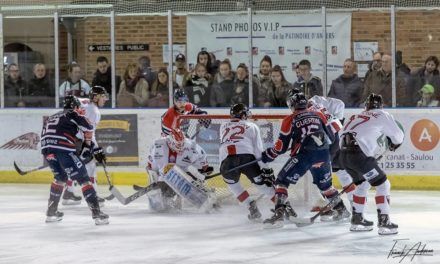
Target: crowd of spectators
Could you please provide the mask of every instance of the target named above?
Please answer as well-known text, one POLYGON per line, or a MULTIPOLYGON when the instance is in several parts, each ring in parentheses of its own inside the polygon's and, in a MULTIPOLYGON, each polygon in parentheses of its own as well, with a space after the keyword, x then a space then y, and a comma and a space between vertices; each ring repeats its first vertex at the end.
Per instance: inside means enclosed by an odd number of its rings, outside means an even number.
MULTIPOLYGON (((167 107, 169 103, 169 78, 172 78, 173 89, 180 88, 184 89, 191 102, 202 107, 228 107, 232 104, 239 103, 249 104, 249 83, 252 82, 254 107, 286 107, 286 94, 294 87, 304 92, 306 96, 323 95, 324 91, 320 78, 313 75, 310 61, 304 59, 293 66, 297 79, 290 82, 286 79, 282 67, 273 64, 271 57, 267 55, 261 59, 258 72, 250 77, 247 64, 241 63, 234 69, 228 59, 221 61, 217 60, 214 54, 203 50, 197 54, 197 63, 191 70, 187 69, 187 61, 185 55, 179 53, 175 58, 175 69, 170 77, 166 68, 153 70, 149 56, 141 56, 136 63, 132 63, 126 66, 122 77, 116 75, 116 106, 124 108, 157 107, 167 107)), ((56 88, 48 75, 44 64, 38 63, 33 66, 33 77, 26 81, 21 78, 19 64, 8 64, 5 80, 5 107, 53 107, 55 103, 55 89, 59 90, 60 102, 65 95, 87 96, 91 86, 98 85, 103 86, 111 96, 112 92, 111 69, 107 58, 101 56, 96 59, 96 70, 90 84, 83 78, 81 66, 74 62, 69 64, 67 68, 68 78, 56 88)), ((345 103, 346 107, 361 107, 366 97, 373 92, 383 96, 385 106, 392 107, 392 55, 375 52, 364 77, 357 75, 357 63, 348 57, 343 63, 343 74, 332 81, 327 96, 340 99, 345 103)), ((399 50, 396 54, 396 101, 398 107, 439 107, 440 91, 439 59, 435 56, 429 56, 421 68, 411 70, 402 60, 402 54, 399 50)), ((111 107, 111 99, 105 106, 111 107)))

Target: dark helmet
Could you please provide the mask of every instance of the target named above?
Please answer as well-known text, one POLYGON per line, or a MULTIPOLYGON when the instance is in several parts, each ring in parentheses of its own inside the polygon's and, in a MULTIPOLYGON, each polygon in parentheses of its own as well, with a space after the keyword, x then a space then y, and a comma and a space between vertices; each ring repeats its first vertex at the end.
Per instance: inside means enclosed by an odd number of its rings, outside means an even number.
POLYGON ((183 89, 176 89, 174 92, 174 101, 189 101, 188 97, 185 93, 183 89))
POLYGON ((63 104, 63 108, 66 109, 74 109, 81 106, 81 104, 78 98, 72 95, 67 95, 64 99, 63 104))
POLYGON ((365 102, 365 107, 367 111, 373 109, 379 109, 383 108, 383 100, 381 95, 379 94, 371 93, 367 98, 365 102))
POLYGON ((300 93, 296 93, 289 97, 288 96, 287 105, 290 107, 288 108, 292 108, 292 107, 296 110, 306 109, 307 107, 308 101, 305 96, 304 93, 298 92, 300 93))
POLYGON ((251 116, 251 113, 246 105, 242 103, 238 103, 231 106, 230 111, 231 118, 246 119, 250 116, 251 116))
POLYGON ((292 97, 296 94, 300 93, 300 90, 297 88, 293 88, 289 90, 287 94, 287 104, 290 108, 290 104, 289 102, 292 97))
POLYGON ((104 94, 102 95, 106 95, 108 98, 108 94, 105 88, 101 86, 100 86, 97 85, 92 87, 89 93, 89 98, 92 99, 95 97, 93 96, 104 94))

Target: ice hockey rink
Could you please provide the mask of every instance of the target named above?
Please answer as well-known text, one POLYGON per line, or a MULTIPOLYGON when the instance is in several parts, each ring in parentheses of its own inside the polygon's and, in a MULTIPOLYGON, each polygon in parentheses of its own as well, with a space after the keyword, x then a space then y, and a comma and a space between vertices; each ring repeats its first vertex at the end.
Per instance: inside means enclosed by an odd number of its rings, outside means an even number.
MULTIPOLYGON (((227 204, 217 211, 209 214, 198 212, 188 207, 179 213, 156 214, 148 210, 146 197, 142 197, 126 206, 120 204, 117 200, 107 201, 103 211, 110 215, 110 225, 96 227, 83 200, 82 205, 68 206, 60 205, 60 210, 66 213, 62 222, 45 224, 45 213, 49 191, 49 185, 0 184, 0 263, 156 263, 160 264, 251 263, 344 263, 350 264, 371 263, 440 263, 440 192, 404 191, 392 191, 391 202, 392 211, 391 219, 399 225, 399 234, 390 236, 378 236, 376 227, 372 232, 354 233, 349 231, 349 223, 323 223, 318 221, 310 226, 299 228, 291 224, 279 229, 263 229, 262 224, 249 222, 246 216, 248 210, 235 204, 227 204), (403 254, 396 253, 403 250, 403 254)), ((370 191, 366 211, 366 218, 377 222, 374 201, 374 192, 370 191)), ((265 217, 269 216, 270 204, 264 200, 259 200, 259 207, 265 217)), ((135 191, 126 186, 117 187, 127 196, 135 191)), ((103 195, 109 194, 103 185, 100 190, 103 195)), ((298 211, 304 216, 304 210, 298 211)))

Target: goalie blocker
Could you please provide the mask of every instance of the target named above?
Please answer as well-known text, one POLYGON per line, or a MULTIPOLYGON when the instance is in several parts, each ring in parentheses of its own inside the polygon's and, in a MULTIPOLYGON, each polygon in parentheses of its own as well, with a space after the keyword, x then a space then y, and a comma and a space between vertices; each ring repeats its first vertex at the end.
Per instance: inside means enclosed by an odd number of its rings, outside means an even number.
POLYGON ((210 209, 215 202, 215 196, 210 192, 194 185, 191 177, 184 171, 176 165, 172 164, 168 164, 164 169, 163 174, 163 180, 167 183, 169 187, 181 197, 189 202, 198 208, 206 209, 210 209))

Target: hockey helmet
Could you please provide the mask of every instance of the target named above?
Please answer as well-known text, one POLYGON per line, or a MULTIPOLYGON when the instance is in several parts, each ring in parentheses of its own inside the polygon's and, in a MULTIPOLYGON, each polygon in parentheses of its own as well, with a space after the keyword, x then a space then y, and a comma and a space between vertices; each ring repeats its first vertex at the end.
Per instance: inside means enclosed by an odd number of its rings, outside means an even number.
POLYGON ((166 140, 168 145, 170 149, 176 152, 180 152, 183 151, 184 146, 185 136, 183 132, 180 129, 176 128, 178 129, 173 129, 169 135, 167 135, 166 140))
POLYGON ((293 108, 296 110, 306 109, 307 107, 308 101, 303 93, 299 92, 294 94, 290 97, 288 97, 287 104, 290 107, 288 108, 293 108))
POLYGON ((105 95, 108 99, 108 94, 105 88, 101 86, 96 85, 92 87, 89 93, 89 97, 92 101, 94 97, 94 96, 99 95, 105 95))
POLYGON ((66 109, 71 109, 73 110, 81 106, 81 104, 78 98, 72 95, 67 95, 64 99, 63 104, 63 108, 66 109))
POLYGON ((189 101, 188 97, 185 93, 183 89, 176 89, 174 92, 174 101, 183 101, 187 102, 189 101))
POLYGON ((238 103, 231 106, 230 111, 231 118, 246 119, 251 116, 251 112, 250 111, 246 105, 242 103, 238 103))
POLYGON ((367 98, 365 102, 365 108, 367 111, 373 109, 379 109, 383 108, 383 99, 381 95, 379 94, 371 93, 367 98))

